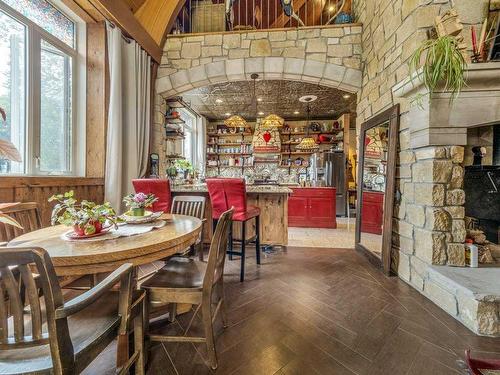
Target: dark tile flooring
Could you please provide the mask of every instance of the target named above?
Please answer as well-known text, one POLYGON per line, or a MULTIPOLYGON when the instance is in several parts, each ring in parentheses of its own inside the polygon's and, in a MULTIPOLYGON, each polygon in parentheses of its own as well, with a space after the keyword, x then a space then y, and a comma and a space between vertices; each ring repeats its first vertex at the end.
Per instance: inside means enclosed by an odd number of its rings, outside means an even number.
MULTIPOLYGON (((225 278, 230 326, 224 330, 218 325, 217 347, 219 362, 218 374, 397 374, 467 374, 461 362, 465 348, 471 348, 474 356, 500 359, 500 339, 478 337, 431 302, 396 277, 386 277, 370 265, 367 260, 351 249, 288 248, 285 252, 274 253, 265 257, 260 267, 256 268, 254 258, 248 258, 245 283, 238 282, 239 260, 227 261, 225 278)), ((148 374, 207 374, 213 372, 205 365, 206 351, 202 344, 178 343, 166 343, 153 346, 150 353, 148 374)), ((86 371, 87 374, 114 374, 115 346, 111 345, 86 371)), ((180 317, 176 323, 163 327, 163 331, 180 332, 189 320, 189 313, 180 317)), ((201 326, 194 324, 193 335, 201 326)))

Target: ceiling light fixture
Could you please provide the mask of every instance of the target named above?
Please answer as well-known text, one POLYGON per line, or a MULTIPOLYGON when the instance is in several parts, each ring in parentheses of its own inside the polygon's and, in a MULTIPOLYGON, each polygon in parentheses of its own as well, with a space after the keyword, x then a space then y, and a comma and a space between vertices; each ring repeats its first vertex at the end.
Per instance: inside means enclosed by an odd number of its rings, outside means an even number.
POLYGON ((262 102, 264 100, 261 98, 257 98, 257 99, 258 102, 262 102))
POLYGON ((300 112, 296 110, 297 111, 294 111, 295 116, 296 115, 300 113, 300 112))
POLYGON ((248 127, 248 125, 246 121, 240 116, 236 115, 233 115, 224 121, 224 123, 227 127, 234 128, 243 128, 248 127))
POLYGON ((258 115, 262 116, 263 114, 264 116, 264 112, 260 111, 259 110, 258 115))
POLYGON ((297 150, 310 152, 314 152, 318 150, 320 146, 316 142, 316 140, 309 135, 310 126, 309 122, 310 112, 310 102, 311 102, 317 99, 317 97, 313 95, 307 95, 299 98, 299 102, 300 101, 308 104, 306 109, 307 113, 306 122, 306 135, 296 147, 297 150))
POLYGON ((219 98, 218 97, 215 101, 215 102, 220 104, 221 102, 222 104, 223 100, 219 98))
POLYGON ((262 122, 263 129, 264 128, 278 128, 283 126, 284 124, 284 119, 279 116, 274 114, 269 114, 262 122))
POLYGON ((231 113, 227 112, 226 114, 225 112, 225 116, 231 116, 231 113))
POLYGON ((349 99, 350 97, 350 95, 348 94, 344 94, 343 97, 345 99, 349 99))

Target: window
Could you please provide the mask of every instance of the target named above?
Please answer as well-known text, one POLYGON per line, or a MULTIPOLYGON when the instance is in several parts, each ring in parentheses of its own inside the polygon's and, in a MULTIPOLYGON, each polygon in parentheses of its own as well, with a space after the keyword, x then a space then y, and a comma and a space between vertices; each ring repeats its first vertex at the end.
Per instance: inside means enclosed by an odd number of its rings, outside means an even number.
POLYGON ((81 132, 85 121, 83 114, 86 104, 77 102, 84 100, 84 65, 85 44, 77 42, 84 39, 85 28, 83 23, 65 13, 55 6, 57 0, 50 2, 46 0, 0 0, 0 73, 0 107, 6 112, 6 122, 0 121, 0 138, 11 142, 19 150, 23 161, 19 163, 0 159, 0 174, 65 175, 77 175, 83 170, 83 147, 77 147, 76 139, 81 132))
POLYGON ((185 122, 183 126, 184 136, 182 148, 182 155, 194 165, 195 165, 196 145, 196 123, 197 117, 193 113, 188 110, 180 109, 181 117, 185 122))

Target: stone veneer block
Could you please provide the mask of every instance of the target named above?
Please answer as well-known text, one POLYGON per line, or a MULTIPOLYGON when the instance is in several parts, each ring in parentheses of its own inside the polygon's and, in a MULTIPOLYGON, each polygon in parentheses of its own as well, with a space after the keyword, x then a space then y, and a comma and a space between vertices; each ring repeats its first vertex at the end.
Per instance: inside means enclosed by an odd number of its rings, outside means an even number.
POLYGON ((310 77, 319 78, 323 77, 324 72, 325 68, 325 63, 313 60, 308 60, 306 59, 303 72, 304 77, 310 77))
POLYGON ((232 60, 226 60, 226 74, 229 80, 244 80, 245 78, 245 64, 243 59, 236 59, 232 60))
POLYGON ((199 87, 209 83, 208 77, 205 69, 205 65, 201 65, 201 66, 194 67, 190 69, 189 69, 188 73, 190 81, 195 87, 199 87))
POLYGON ((172 85, 171 83, 170 76, 165 76, 161 78, 156 80, 155 89, 156 87, 156 92, 161 93, 168 91, 172 89, 172 85))
POLYGON ((245 59, 245 72, 248 78, 250 78, 251 73, 256 73, 261 74, 264 70, 264 59, 261 57, 254 58, 256 57, 252 58, 245 59))
POLYGON ((191 86, 187 71, 186 70, 182 70, 175 73, 170 76, 172 84, 172 87, 177 90, 182 91, 187 87, 191 86))
POLYGON ((324 78, 338 83, 339 84, 344 80, 345 72, 346 72, 346 68, 342 66, 333 64, 328 64, 325 66, 324 77, 324 78))
POLYGON ((211 83, 221 82, 222 81, 226 79, 225 61, 219 61, 208 64, 205 65, 208 78, 211 83))
POLYGON ((240 34, 224 34, 223 39, 223 47, 227 49, 239 48, 240 46, 241 41, 240 34))
POLYGON ((250 46, 250 56, 253 57, 267 56, 271 55, 271 45, 269 40, 265 39, 260 39, 256 40, 252 40, 250 46))
POLYGON ((283 71, 284 59, 283 57, 265 57, 264 60, 264 78, 267 79, 278 79, 282 78, 283 71))
POLYGON ((443 206, 445 201, 445 189, 443 184, 423 183, 415 183, 414 186, 415 191, 414 196, 415 203, 418 204, 433 206, 443 206))
POLYGON ((429 264, 444 264, 446 261, 446 237, 443 232, 431 231, 414 227, 415 251, 415 255, 429 264))
POLYGON ((288 78, 297 79, 298 76, 302 76, 304 68, 305 60, 296 58, 285 58, 284 65, 284 79, 288 78))
POLYGON ((353 69, 351 68, 347 68, 346 71, 343 81, 344 82, 348 83, 350 85, 355 85, 359 87, 361 87, 362 79, 362 74, 360 70, 353 69))
POLYGON ((184 59, 188 59, 199 58, 201 55, 201 44, 199 43, 183 43, 181 51, 181 57, 184 59))

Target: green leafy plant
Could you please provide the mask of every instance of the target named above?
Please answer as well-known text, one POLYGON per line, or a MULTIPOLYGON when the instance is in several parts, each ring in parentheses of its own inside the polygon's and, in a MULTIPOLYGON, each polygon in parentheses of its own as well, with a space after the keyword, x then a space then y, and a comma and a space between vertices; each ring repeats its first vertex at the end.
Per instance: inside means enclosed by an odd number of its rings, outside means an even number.
MULTIPOLYGON (((442 85, 442 92, 451 91, 450 102, 454 100, 466 84, 465 70, 467 66, 465 59, 459 47, 459 43, 453 36, 444 36, 434 39, 429 39, 424 41, 411 56, 409 64, 411 81, 413 82, 413 75, 419 68, 423 56, 424 58, 422 69, 422 80, 430 95, 435 92, 439 85, 442 85)), ((414 99, 421 107, 424 94, 419 94, 414 99)))
POLYGON ((147 194, 140 192, 136 194, 132 194, 128 195, 123 198, 123 202, 125 202, 125 205, 131 209, 137 209, 150 207, 159 199, 153 194, 147 194))
POLYGON ((79 203, 74 197, 74 193, 71 189, 71 191, 51 196, 48 200, 50 202, 55 201, 59 202, 53 208, 51 219, 51 224, 55 225, 58 223, 69 226, 73 226, 79 229, 86 235, 90 235, 99 231, 106 222, 110 223, 116 228, 117 222, 121 221, 116 215, 115 211, 111 206, 109 202, 99 205, 91 201, 83 200, 79 203))
POLYGON ((174 165, 177 169, 178 170, 184 172, 191 172, 193 171, 193 167, 190 161, 185 159, 177 159, 174 164, 174 165))

